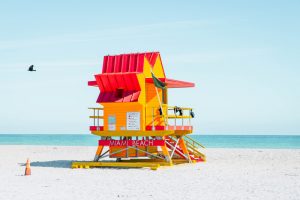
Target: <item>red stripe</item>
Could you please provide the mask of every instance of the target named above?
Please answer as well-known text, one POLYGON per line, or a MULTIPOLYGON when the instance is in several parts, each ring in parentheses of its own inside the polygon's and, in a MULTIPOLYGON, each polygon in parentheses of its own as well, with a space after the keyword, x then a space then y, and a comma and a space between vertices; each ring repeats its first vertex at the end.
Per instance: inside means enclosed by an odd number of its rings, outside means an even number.
POLYGON ((159 55, 159 52, 150 52, 146 53, 123 54, 111 56, 104 56, 103 61, 102 73, 110 73, 129 72, 143 72, 144 59, 146 58, 151 65, 153 66, 155 63, 159 55))
POLYGON ((152 54, 150 62, 151 65, 154 66, 158 55, 158 53, 152 53, 152 54))
POLYGON ((120 55, 115 57, 114 68, 114 73, 117 73, 121 71, 121 60, 122 56, 120 55))
POLYGON ((102 126, 90 126, 90 131, 103 131, 104 129, 104 127, 102 126))
POLYGON ((88 86, 97 86, 97 81, 88 81, 88 86))
POLYGON ((113 91, 113 87, 112 87, 108 78, 107 74, 103 74, 100 76, 104 89, 104 91, 113 91))
POLYGON ((137 58, 136 54, 131 54, 130 57, 129 68, 129 72, 135 72, 136 70, 136 58, 137 58))
POLYGON ((133 90, 140 90, 140 86, 138 81, 137 74, 133 73, 135 74, 131 74, 129 75, 131 80, 131 85, 132 83, 131 88, 133 90))
POLYGON ((129 65, 128 67, 129 63, 129 55, 128 54, 124 54, 122 57, 122 72, 128 72, 128 69, 129 65))
POLYGON ((115 78, 115 75, 113 74, 107 74, 108 79, 111 86, 111 88, 114 92, 118 87, 118 84, 115 78))
POLYGON ((107 66, 107 70, 106 68, 107 73, 110 73, 114 72, 114 63, 115 57, 113 56, 109 56, 108 59, 107 66))
POLYGON ((133 102, 139 101, 138 100, 138 98, 140 94, 140 91, 136 92, 133 93, 130 101, 133 102))
POLYGON ((107 66, 108 56, 104 56, 103 61, 102 73, 106 73, 107 71, 107 66))
POLYGON ((130 74, 123 74, 124 83, 126 84, 126 89, 129 90, 133 90, 132 87, 133 89, 133 85, 132 80, 130 76, 130 74))
MULTIPOLYGON (((163 126, 154 126, 154 130, 167 130, 168 127, 168 130, 192 130, 193 128, 193 126, 167 126, 169 127, 163 126)), ((152 129, 152 126, 150 125, 148 126, 146 126, 146 130, 149 131, 153 130, 152 129)))
POLYGON ((132 91, 124 91, 123 103, 124 102, 131 102, 132 95, 132 91))
POLYGON ((103 85, 103 83, 101 79, 101 75, 95 75, 95 78, 97 82, 98 88, 99 86, 100 91, 105 91, 105 89, 103 85))
POLYGON ((125 82, 123 78, 123 74, 118 73, 120 74, 115 74, 115 77, 118 84, 118 87, 123 89, 126 90, 127 90, 127 88, 125 82))
POLYGON ((137 63, 137 68, 136 72, 138 72, 142 73, 143 71, 144 61, 145 57, 144 54, 138 54, 137 63))
POLYGON ((165 145, 165 141, 163 140, 99 140, 98 143, 99 146, 163 146, 165 145))

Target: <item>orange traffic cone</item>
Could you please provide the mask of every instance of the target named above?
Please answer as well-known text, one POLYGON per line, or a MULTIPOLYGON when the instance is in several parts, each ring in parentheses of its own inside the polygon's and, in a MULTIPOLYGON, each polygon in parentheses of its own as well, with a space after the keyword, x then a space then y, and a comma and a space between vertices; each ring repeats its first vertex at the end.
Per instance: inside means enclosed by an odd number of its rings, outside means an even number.
POLYGON ((29 159, 27 159, 25 172, 25 176, 31 175, 30 163, 29 159))

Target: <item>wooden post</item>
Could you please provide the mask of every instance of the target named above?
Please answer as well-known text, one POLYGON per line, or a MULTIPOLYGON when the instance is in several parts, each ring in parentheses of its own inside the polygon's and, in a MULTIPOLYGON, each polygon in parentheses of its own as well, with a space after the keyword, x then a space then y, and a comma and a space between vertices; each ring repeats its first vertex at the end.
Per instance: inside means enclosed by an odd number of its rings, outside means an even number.
POLYGON ((104 146, 98 146, 94 159, 95 162, 98 161, 103 150, 104 146))
POLYGON ((166 146, 166 144, 162 145, 164 146, 161 146, 162 151, 164 156, 165 156, 167 163, 168 161, 171 165, 172 164, 172 160, 170 156, 169 152, 166 146))
POLYGON ((190 157, 189 152, 186 146, 183 138, 181 136, 179 139, 179 145, 183 152, 187 157, 189 162, 191 162, 191 158, 190 157))

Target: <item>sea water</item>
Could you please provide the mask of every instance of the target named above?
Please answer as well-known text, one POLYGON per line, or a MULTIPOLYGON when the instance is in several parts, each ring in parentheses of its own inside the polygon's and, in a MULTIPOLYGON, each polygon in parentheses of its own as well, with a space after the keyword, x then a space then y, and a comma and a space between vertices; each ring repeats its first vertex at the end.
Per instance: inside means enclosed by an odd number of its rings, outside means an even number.
MULTIPOLYGON (((190 137, 199 142, 208 148, 256 148, 279 149, 300 149, 300 135, 198 135, 194 134, 190 136, 190 137)), ((97 146, 100 137, 89 134, 0 134, 0 145, 43 145, 66 146, 97 146)))

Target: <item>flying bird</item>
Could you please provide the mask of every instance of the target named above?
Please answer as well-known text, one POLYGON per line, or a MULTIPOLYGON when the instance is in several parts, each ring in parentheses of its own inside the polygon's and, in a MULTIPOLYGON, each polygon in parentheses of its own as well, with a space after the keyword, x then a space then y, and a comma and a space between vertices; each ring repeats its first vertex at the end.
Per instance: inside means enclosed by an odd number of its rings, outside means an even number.
POLYGON ((34 66, 35 65, 31 65, 28 69, 28 71, 36 71, 34 68, 33 70, 34 66))

